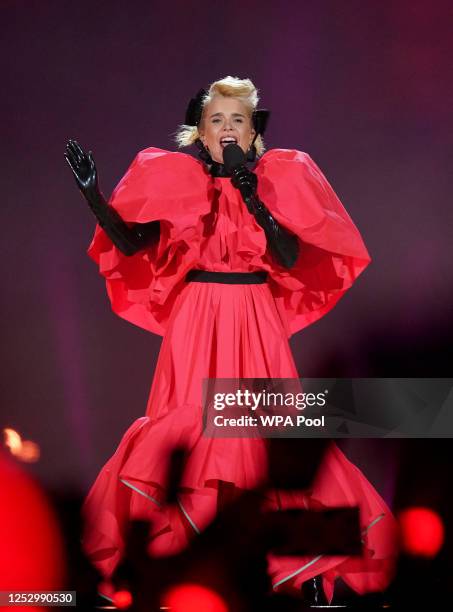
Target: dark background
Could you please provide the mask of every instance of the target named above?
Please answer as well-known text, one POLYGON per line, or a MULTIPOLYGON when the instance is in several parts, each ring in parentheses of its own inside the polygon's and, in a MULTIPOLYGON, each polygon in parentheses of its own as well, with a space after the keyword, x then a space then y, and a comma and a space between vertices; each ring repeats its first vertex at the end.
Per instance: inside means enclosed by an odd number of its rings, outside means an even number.
MULTIPOLYGON (((373 261, 352 289, 326 317, 290 339, 300 376, 446 376, 451 374, 451 299, 453 280, 451 266, 452 204, 451 200, 453 11, 450 1, 326 1, 263 2, 175 1, 2 0, 0 11, 1 34, 2 216, 2 427, 12 427, 41 446, 41 460, 29 468, 47 484, 74 486, 85 492, 133 419, 143 416, 161 340, 113 315, 100 274, 86 254, 95 226, 94 218, 80 195, 62 154, 70 136, 94 152, 104 193, 108 196, 138 151, 150 145, 175 150, 173 135, 184 114, 188 100, 201 87, 227 75, 251 78, 260 90, 260 105, 272 111, 266 139, 267 148, 294 148, 308 152, 321 167, 362 234, 373 261)), ((396 440, 356 441, 347 443, 350 455, 391 504, 399 446, 396 440)))

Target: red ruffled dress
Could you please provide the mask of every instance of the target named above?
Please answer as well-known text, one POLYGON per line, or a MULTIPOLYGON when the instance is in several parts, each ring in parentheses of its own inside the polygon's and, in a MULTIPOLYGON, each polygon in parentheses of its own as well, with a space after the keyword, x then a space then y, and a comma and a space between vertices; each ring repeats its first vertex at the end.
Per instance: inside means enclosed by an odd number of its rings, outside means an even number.
MULTIPOLYGON (((121 253, 98 225, 87 253, 98 264, 115 314, 163 338, 145 416, 134 421, 124 435, 116 451, 101 470, 84 503, 84 550, 108 581, 120 559, 124 546, 125 529, 128 519, 145 518, 153 522, 149 552, 156 555, 176 553, 211 522, 215 515, 221 483, 231 483, 239 489, 253 488, 266 480, 267 441, 261 438, 209 438, 202 435, 202 378, 299 378, 287 338, 329 312, 371 260, 359 232, 318 166, 307 153, 276 148, 263 154, 254 170, 258 177, 258 195, 276 219, 300 238, 302 250, 295 266, 289 270, 276 264, 266 247, 266 236, 228 178, 211 178, 205 165, 189 155, 151 147, 139 152, 109 200, 126 222, 161 221, 160 242, 128 258, 121 253), (163 506, 168 452, 180 442, 190 449, 177 506, 163 506), (228 284, 184 281, 188 271, 194 268, 222 272, 268 271, 268 282, 261 284, 228 284)), ((332 445, 309 493, 269 495, 268 500, 276 509, 359 505, 366 557, 285 557, 268 554, 268 570, 275 590, 299 589, 304 581, 322 573, 326 597, 332 598, 335 577, 339 576, 358 593, 384 589, 392 577, 395 557, 395 520, 383 499, 336 445, 332 445)))

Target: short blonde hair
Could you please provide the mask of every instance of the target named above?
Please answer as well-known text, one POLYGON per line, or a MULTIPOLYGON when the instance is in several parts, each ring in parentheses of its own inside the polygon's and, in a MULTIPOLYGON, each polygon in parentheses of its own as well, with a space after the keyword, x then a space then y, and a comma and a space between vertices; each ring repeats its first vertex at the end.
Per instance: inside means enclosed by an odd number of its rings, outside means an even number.
MULTIPOLYGON (((216 95, 238 98, 243 102, 250 113, 250 119, 254 110, 256 110, 259 99, 258 94, 258 90, 250 79, 240 79, 236 77, 228 76, 220 80, 213 82, 210 86, 207 94, 202 101, 202 108, 204 109, 216 95)), ((200 136, 198 127, 189 125, 181 124, 174 135, 179 148, 189 146, 195 142, 200 136)), ((258 156, 262 155, 265 150, 265 145, 261 135, 257 135, 254 143, 258 156)))

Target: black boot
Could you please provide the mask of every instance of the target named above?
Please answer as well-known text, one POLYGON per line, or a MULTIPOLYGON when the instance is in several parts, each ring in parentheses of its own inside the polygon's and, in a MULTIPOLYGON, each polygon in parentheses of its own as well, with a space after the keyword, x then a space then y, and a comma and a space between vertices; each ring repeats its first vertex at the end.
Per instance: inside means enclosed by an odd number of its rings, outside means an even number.
POLYGON ((314 606, 327 605, 328 603, 327 599, 325 596, 322 586, 322 579, 319 574, 303 583, 301 588, 304 602, 307 606, 314 606))

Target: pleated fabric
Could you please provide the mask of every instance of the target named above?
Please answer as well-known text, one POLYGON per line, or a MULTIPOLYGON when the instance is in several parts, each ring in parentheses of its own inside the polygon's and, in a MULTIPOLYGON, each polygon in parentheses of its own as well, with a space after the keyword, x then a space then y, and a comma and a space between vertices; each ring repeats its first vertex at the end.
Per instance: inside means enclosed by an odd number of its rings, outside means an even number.
MULTIPOLYGON (((113 194, 111 203, 127 221, 161 220, 162 235, 159 244, 130 258, 122 255, 98 226, 88 251, 105 278, 113 310, 125 319, 164 336, 144 417, 134 420, 93 484, 83 506, 84 521, 83 548, 108 581, 122 556, 128 520, 142 518, 150 521, 149 553, 157 556, 174 554, 184 549, 216 516, 225 486, 238 492, 266 484, 268 468, 267 441, 258 437, 210 438, 202 434, 202 381, 206 378, 299 378, 288 342, 290 335, 328 312, 371 260, 359 233, 317 166, 305 152, 274 150, 264 155, 257 169, 262 199, 280 222, 300 237, 301 253, 294 269, 288 271, 276 264, 266 247, 265 234, 248 211, 228 178, 210 178, 201 163, 186 155, 148 149, 139 154, 113 194), (228 272, 268 271, 269 282, 255 285, 185 282, 184 276, 192 268, 228 272), (169 452, 181 445, 189 451, 176 506, 165 505, 169 452)), ((329 557, 284 557, 268 554, 269 575, 275 590, 299 590, 303 581, 322 573, 325 593, 331 601, 335 580, 339 575, 358 593, 383 589, 391 579, 396 555, 396 523, 387 505, 362 473, 332 444, 310 491, 286 493, 269 490, 263 500, 263 509, 316 508, 359 505, 365 558, 329 557)))

